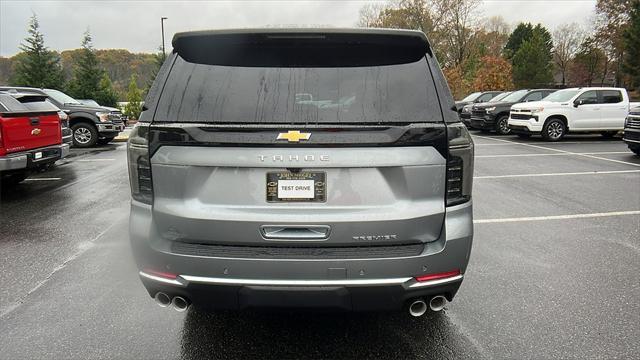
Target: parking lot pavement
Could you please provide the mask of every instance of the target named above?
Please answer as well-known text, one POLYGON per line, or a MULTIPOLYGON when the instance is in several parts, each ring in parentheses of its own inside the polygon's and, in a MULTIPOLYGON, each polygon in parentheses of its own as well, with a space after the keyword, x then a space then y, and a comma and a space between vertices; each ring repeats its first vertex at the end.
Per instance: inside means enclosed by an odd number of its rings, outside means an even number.
POLYGON ((0 198, 0 250, 4 254, 1 265, 0 358, 268 358, 294 357, 461 358, 634 358, 640 351, 640 293, 640 191, 640 158, 632 155, 620 140, 606 140, 599 137, 567 137, 564 142, 550 144, 534 139, 522 140, 514 136, 500 137, 477 133, 474 193, 475 229, 474 247, 465 280, 455 300, 439 315, 413 319, 406 314, 203 313, 192 310, 182 314, 156 306, 138 281, 127 244, 128 190, 124 143, 88 151, 78 151, 50 172, 38 174, 0 198))

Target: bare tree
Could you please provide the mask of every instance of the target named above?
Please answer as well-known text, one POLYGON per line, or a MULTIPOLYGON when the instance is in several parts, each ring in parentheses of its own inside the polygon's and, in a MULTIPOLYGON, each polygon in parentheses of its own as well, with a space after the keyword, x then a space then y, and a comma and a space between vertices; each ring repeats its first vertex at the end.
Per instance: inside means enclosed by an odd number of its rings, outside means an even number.
POLYGON ((440 30, 448 41, 448 45, 449 63, 453 65, 460 65, 467 59, 471 52, 471 47, 474 40, 475 29, 477 19, 475 11, 480 3, 480 0, 441 0, 433 2, 440 6, 439 10, 446 15, 444 23, 440 30))
POLYGON ((580 46, 583 42, 586 36, 585 31, 576 23, 560 25, 553 33, 554 50, 553 55, 555 64, 562 74, 562 85, 566 86, 567 74, 571 60, 573 59, 580 49, 580 46))
POLYGON ((397 28, 421 30, 428 35, 431 43, 440 60, 444 66, 455 66, 460 64, 470 55, 475 31, 475 11, 481 0, 398 0, 387 3, 380 8, 371 4, 366 5, 361 9, 359 26, 397 28))

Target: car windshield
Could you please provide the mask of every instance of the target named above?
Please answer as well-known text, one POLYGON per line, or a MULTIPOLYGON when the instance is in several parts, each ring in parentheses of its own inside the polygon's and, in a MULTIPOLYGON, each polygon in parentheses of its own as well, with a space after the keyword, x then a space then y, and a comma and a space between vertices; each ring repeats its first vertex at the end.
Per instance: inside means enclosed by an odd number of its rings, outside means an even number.
POLYGON ((504 92, 492 98, 489 102, 495 102, 500 101, 506 97, 513 92, 504 92))
POLYGON ((512 93, 502 99, 501 101, 508 102, 514 102, 519 101, 522 97, 528 93, 528 90, 520 90, 518 91, 512 92, 512 93))
POLYGON ((568 101, 576 95, 578 94, 579 90, 575 89, 566 89, 564 90, 560 90, 551 94, 545 98, 544 99, 545 101, 558 102, 564 102, 568 101))
POLYGON ((460 101, 465 102, 473 101, 481 95, 481 92, 476 92, 469 95, 460 101))
POLYGON ((44 89, 46 90, 43 90, 46 94, 58 102, 62 104, 72 104, 81 105, 81 103, 61 91, 49 89, 44 89))

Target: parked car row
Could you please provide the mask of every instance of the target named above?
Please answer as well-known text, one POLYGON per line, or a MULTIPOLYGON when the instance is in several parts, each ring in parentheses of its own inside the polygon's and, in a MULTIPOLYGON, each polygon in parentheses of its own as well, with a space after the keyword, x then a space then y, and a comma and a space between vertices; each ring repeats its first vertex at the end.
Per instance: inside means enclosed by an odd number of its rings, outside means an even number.
POLYGON ((560 141, 567 133, 599 133, 609 138, 625 128, 625 122, 631 125, 630 143, 630 147, 640 146, 640 141, 634 138, 638 116, 636 112, 630 113, 635 103, 630 103, 628 93, 624 88, 601 87, 585 87, 559 90, 547 89, 526 89, 498 94, 486 102, 477 102, 484 96, 495 95, 495 92, 475 93, 456 103, 462 121, 470 128, 495 132, 502 135, 514 133, 521 137, 529 137, 533 135, 541 135, 546 141, 560 141))
POLYGON ((5 92, 11 94, 26 94, 37 95, 45 97, 46 101, 66 113, 68 126, 70 127, 72 134, 71 138, 74 147, 81 147, 83 148, 106 144, 110 142, 123 130, 125 126, 123 114, 119 109, 101 106, 96 103, 83 103, 58 90, 48 89, 41 89, 25 87, 18 87, 0 86, 0 92, 5 92))
POLYGON ((32 171, 45 170, 58 160, 65 157, 69 152, 70 144, 63 141, 63 134, 69 134, 69 129, 58 108, 46 100, 45 96, 30 93, 12 93, 0 92, 0 186, 14 185, 24 180, 32 171))

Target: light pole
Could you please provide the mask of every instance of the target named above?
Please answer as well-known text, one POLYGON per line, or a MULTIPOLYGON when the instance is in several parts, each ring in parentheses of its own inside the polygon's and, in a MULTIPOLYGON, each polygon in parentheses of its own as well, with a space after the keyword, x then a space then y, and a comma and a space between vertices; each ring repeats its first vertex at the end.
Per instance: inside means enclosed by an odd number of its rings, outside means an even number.
POLYGON ((164 27, 164 20, 168 19, 166 18, 168 17, 161 17, 161 22, 162 40, 162 45, 163 57, 166 58, 165 44, 164 27))

